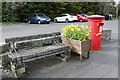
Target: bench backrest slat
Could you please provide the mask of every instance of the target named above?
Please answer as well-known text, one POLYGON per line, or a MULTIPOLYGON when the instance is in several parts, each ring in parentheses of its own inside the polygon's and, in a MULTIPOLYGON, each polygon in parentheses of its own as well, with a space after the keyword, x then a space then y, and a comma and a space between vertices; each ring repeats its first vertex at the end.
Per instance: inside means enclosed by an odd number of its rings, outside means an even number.
POLYGON ((38 39, 46 37, 58 36, 62 34, 59 32, 53 32, 55 33, 42 34, 35 35, 27 36, 19 37, 7 38, 5 40, 6 43, 9 43, 14 42, 12 43, 16 42, 23 41, 27 40, 38 39))
POLYGON ((55 37, 54 36, 50 37, 46 37, 37 39, 27 40, 16 42, 14 44, 15 48, 19 50, 22 49, 26 50, 38 47, 42 47, 55 44, 55 41, 59 41, 57 42, 61 43, 61 40, 59 36, 55 37))
POLYGON ((15 43, 15 47, 18 49, 30 49, 38 47, 42 47, 54 44, 54 43, 55 40, 59 41, 60 37, 45 37, 47 38, 35 39, 31 40, 21 41, 15 43))

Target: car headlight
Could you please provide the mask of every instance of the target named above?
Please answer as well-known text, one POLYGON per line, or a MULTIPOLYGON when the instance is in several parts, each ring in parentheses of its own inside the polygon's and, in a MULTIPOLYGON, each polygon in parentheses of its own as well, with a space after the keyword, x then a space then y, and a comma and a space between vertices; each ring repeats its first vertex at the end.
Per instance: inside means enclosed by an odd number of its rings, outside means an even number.
POLYGON ((49 20, 51 20, 50 17, 49 20))
POLYGON ((47 20, 45 18, 41 18, 41 20, 47 20))

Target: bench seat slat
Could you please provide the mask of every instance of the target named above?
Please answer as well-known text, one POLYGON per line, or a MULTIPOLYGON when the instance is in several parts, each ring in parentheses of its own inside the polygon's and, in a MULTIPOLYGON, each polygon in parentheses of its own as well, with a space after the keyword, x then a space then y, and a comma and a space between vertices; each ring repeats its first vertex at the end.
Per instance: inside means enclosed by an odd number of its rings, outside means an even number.
POLYGON ((21 55, 21 56, 23 60, 23 62, 26 60, 32 60, 33 58, 33 61, 36 57, 38 60, 38 56, 39 57, 43 58, 41 57, 47 57, 49 55, 54 55, 59 53, 63 51, 68 51, 69 47, 62 44, 59 45, 55 44, 56 45, 51 45, 43 47, 39 47, 27 50, 22 50, 18 51, 18 54, 21 55))

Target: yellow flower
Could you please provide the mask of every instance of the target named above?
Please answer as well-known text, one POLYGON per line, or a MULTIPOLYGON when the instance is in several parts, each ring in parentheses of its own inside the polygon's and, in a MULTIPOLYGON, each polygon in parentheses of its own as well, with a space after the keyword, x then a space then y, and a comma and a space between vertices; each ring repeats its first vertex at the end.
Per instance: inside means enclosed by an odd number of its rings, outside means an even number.
POLYGON ((84 25, 80 26, 83 28, 84 28, 84 25))
POLYGON ((74 28, 71 28, 71 31, 74 31, 74 28))
POLYGON ((79 28, 76 30, 81 31, 81 29, 79 28))
POLYGON ((88 29, 88 26, 85 27, 88 29))
POLYGON ((63 28, 62 31, 66 31, 66 28, 63 28))
POLYGON ((73 25, 73 27, 77 28, 77 25, 73 25))
POLYGON ((68 27, 66 27, 66 30, 70 28, 68 27))
POLYGON ((88 36, 89 36, 89 32, 88 34, 85 35, 88 36))
POLYGON ((72 24, 70 25, 69 26, 69 27, 73 27, 73 24, 72 24))
POLYGON ((65 26, 68 28, 69 28, 69 26, 65 26))
POLYGON ((85 33, 80 33, 83 34, 85 33))

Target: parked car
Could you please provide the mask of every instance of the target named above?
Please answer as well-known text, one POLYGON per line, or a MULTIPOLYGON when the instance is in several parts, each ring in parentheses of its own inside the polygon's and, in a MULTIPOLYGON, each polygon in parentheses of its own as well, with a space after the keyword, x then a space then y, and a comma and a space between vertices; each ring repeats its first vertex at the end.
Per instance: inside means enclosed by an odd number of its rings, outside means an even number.
POLYGON ((85 14, 79 14, 82 16, 87 17, 89 15, 85 14))
POLYGON ((45 23, 49 24, 51 20, 50 18, 41 13, 34 13, 30 15, 27 20, 29 24, 32 23, 39 23, 37 24, 45 23))
POLYGON ((57 22, 66 22, 67 23, 71 21, 76 21, 77 19, 77 17, 69 14, 61 14, 61 15, 55 18, 54 21, 57 22))
POLYGON ((88 21, 88 18, 80 15, 78 14, 73 14, 71 15, 77 16, 77 21, 82 22, 84 21, 88 21))
POLYGON ((112 14, 105 14, 107 15, 103 15, 105 16, 105 20, 112 20, 112 14))

